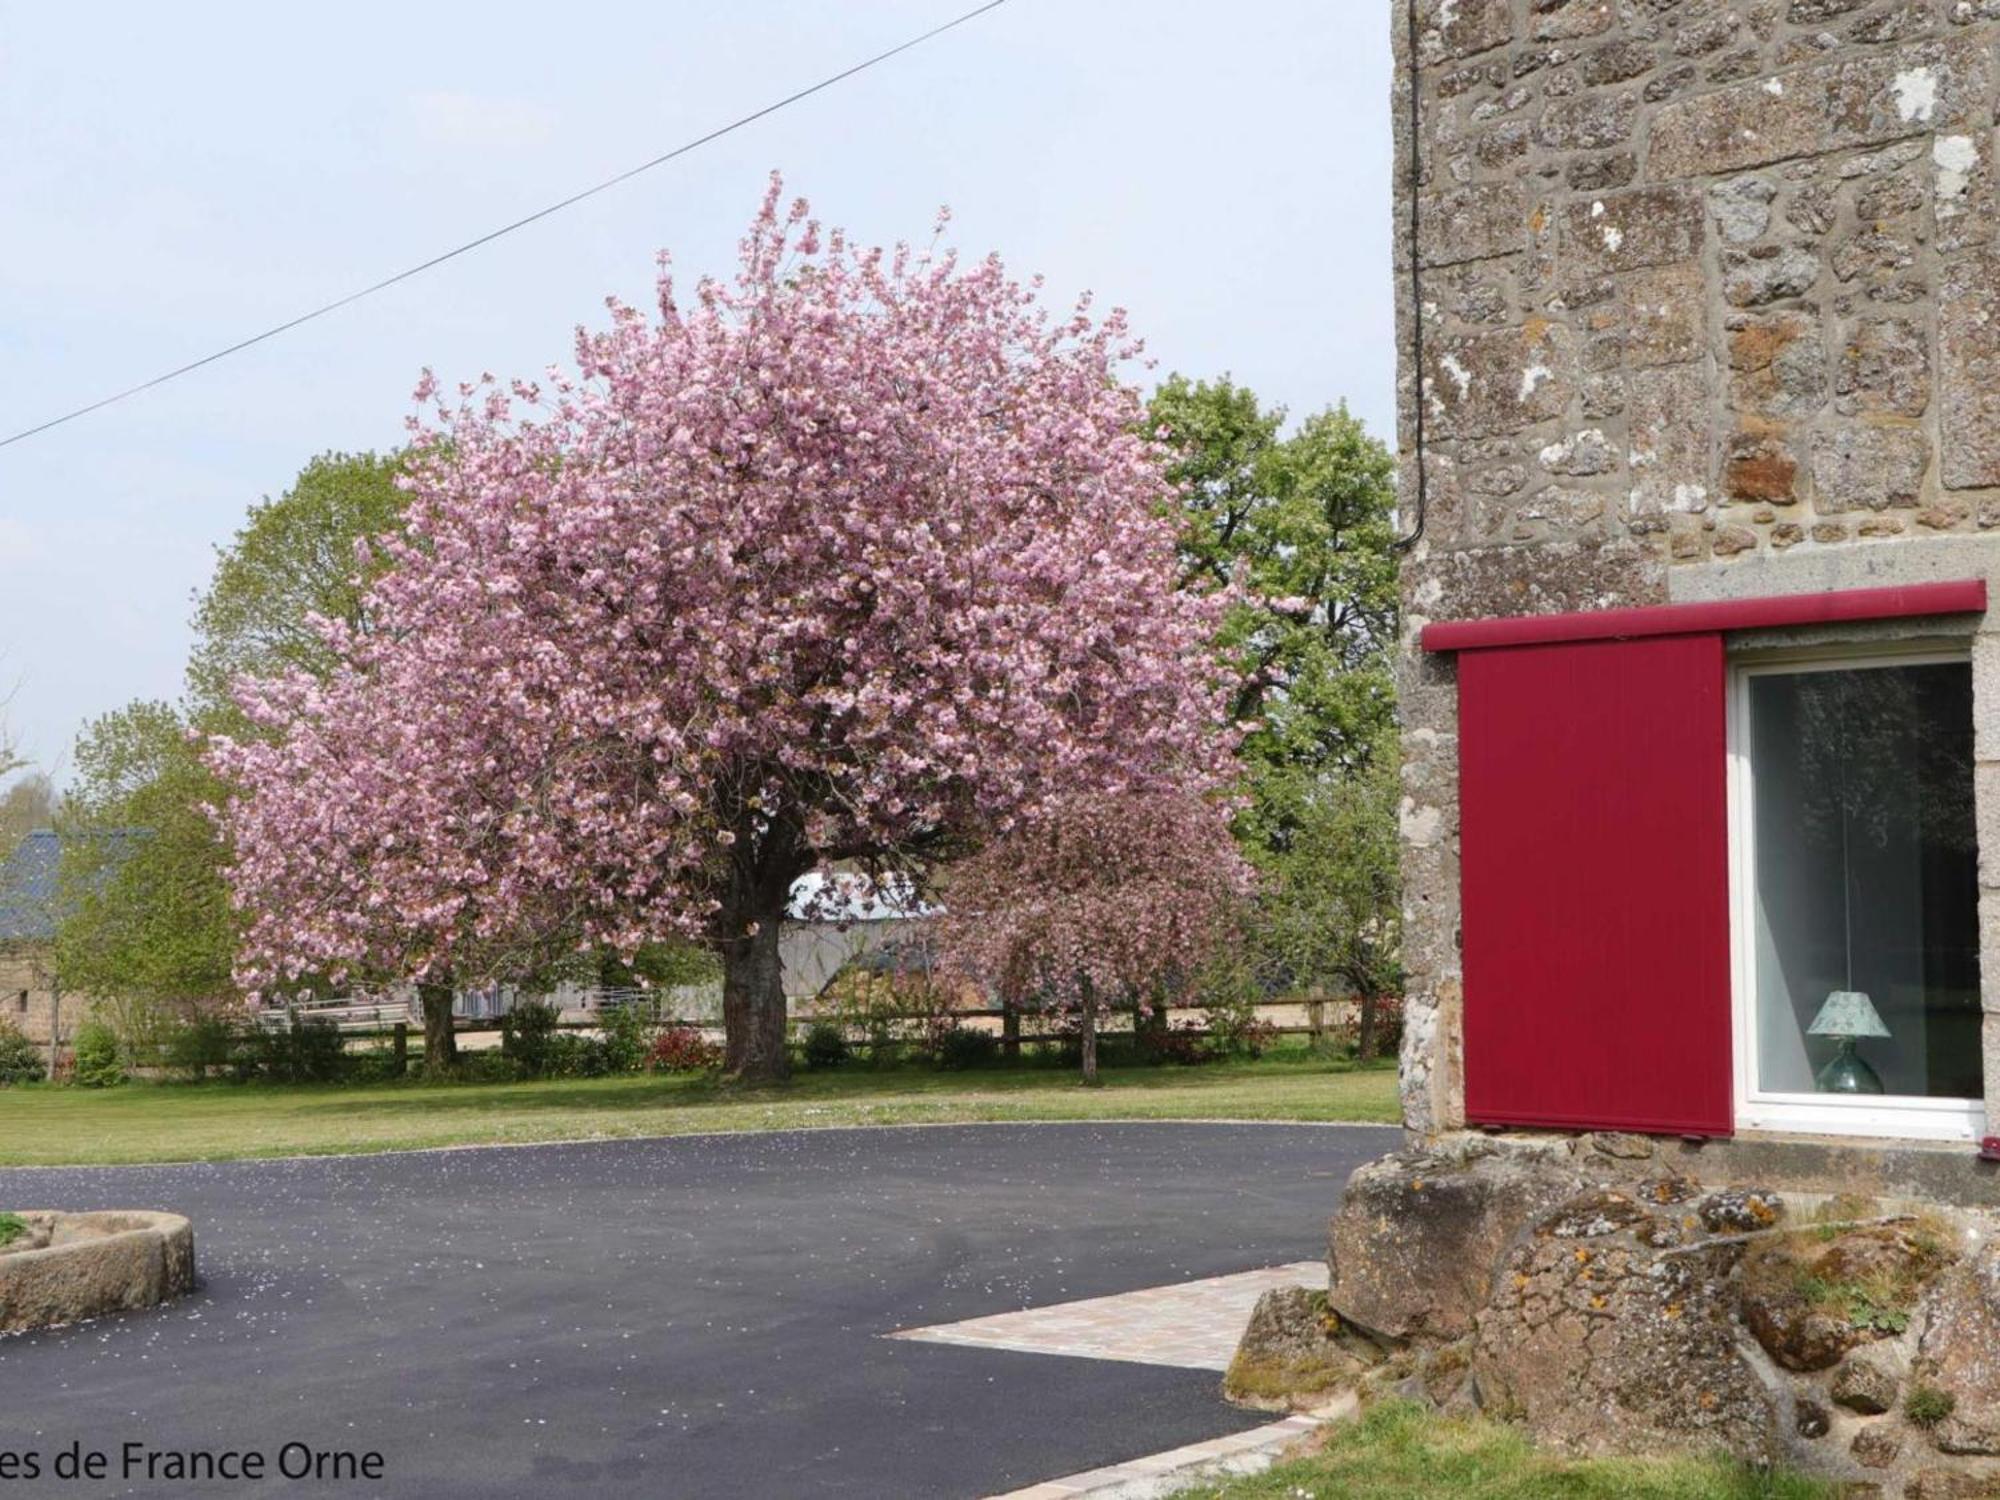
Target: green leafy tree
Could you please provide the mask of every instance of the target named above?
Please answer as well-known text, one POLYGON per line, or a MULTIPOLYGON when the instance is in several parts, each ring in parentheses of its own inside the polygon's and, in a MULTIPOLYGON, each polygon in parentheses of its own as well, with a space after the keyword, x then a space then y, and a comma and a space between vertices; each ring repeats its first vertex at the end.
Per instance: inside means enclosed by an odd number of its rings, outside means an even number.
POLYGON ((1394 695, 1390 661, 1397 610, 1393 458, 1344 407, 1319 412, 1282 437, 1283 409, 1263 409, 1252 392, 1227 380, 1195 383, 1174 375, 1159 388, 1149 405, 1149 425, 1174 453, 1169 472, 1183 496, 1182 562, 1185 582, 1198 588, 1240 583, 1245 596, 1230 612, 1217 644, 1243 675, 1236 713, 1254 724, 1241 746, 1251 800, 1240 829, 1253 847, 1282 848, 1303 814, 1298 798, 1311 795, 1321 779, 1361 770, 1394 721, 1394 695))
POLYGON ((235 712, 228 690, 238 676, 270 677, 292 668, 323 676, 334 664, 315 622, 324 618, 364 627, 363 592, 381 562, 357 552, 360 544, 400 529, 405 501, 397 483, 402 455, 324 453, 307 463, 290 489, 255 505, 228 547, 219 549, 212 584, 197 602, 193 623, 196 639, 186 676, 198 717, 235 712))
POLYGON ((215 829, 203 807, 224 791, 200 760, 187 718, 169 703, 136 702, 89 723, 75 746, 75 776, 56 824, 63 836, 61 919, 55 963, 66 990, 89 994, 132 1046, 150 1040, 159 1021, 191 1017, 233 999, 231 976, 234 928, 222 882, 215 829))
POLYGON ((1393 742, 1377 746, 1362 767, 1339 778, 1318 780, 1291 800, 1297 822, 1284 848, 1261 851, 1257 931, 1260 949, 1277 974, 1311 990, 1337 989, 1356 995, 1359 1007, 1357 1050, 1363 1060, 1374 1057, 1379 1046, 1381 1000, 1401 991, 1400 939, 1401 931, 1398 814, 1401 793, 1397 753, 1393 742))
POLYGON ((1250 966, 1262 987, 1351 992, 1362 998, 1361 1049, 1373 1052, 1379 998, 1399 986, 1395 708, 1391 655, 1397 617, 1393 457, 1343 406, 1309 416, 1286 436, 1284 413, 1228 379, 1194 382, 1176 374, 1157 390, 1147 412, 1152 433, 1167 445, 1184 512, 1180 546, 1184 581, 1188 587, 1240 589, 1216 645, 1243 675, 1236 713, 1252 725, 1241 746, 1246 804, 1236 820, 1237 838, 1261 876, 1250 966))
POLYGON ((57 799, 52 781, 47 775, 36 772, 18 778, 0 794, 0 859, 4 859, 28 833, 51 825, 57 799))
POLYGON ((199 758, 199 734, 223 729, 240 736, 250 731, 227 694, 238 675, 267 676, 290 669, 323 672, 330 663, 315 621, 325 618, 363 628, 362 581, 371 569, 358 544, 396 529, 403 511, 396 456, 324 454, 307 464, 290 490, 256 504, 228 547, 219 550, 213 581, 197 601, 185 704, 134 702, 89 724, 75 746, 75 777, 56 824, 63 831, 63 913, 56 958, 65 989, 90 994, 131 1045, 144 1042, 162 1019, 189 1017, 239 998, 231 973, 238 929, 222 875, 226 854, 207 809, 229 792, 199 758))

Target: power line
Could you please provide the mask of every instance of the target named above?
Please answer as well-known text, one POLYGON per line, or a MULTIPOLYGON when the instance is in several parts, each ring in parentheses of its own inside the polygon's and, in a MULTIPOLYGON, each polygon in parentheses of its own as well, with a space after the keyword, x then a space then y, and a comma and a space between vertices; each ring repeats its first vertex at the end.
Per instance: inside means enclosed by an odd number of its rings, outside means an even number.
POLYGON ((1008 0, 988 0, 979 6, 791 94, 613 176, 424 261, 167 372, 1 439, 0 449, 122 401, 249 348, 375 294, 610 189, 840 83, 942 35, 1004 5, 1008 0))

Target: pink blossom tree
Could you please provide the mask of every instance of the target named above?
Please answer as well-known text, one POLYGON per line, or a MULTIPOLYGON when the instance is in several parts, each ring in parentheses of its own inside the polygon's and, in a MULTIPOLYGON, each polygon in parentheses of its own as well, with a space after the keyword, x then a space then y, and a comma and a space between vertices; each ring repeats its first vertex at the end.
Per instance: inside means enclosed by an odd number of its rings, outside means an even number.
POLYGON ((1184 989, 1218 942, 1227 940, 1240 901, 1251 889, 1252 875, 1231 836, 1225 808, 1197 794, 1173 790, 1120 795, 1086 794, 1053 798, 1020 820, 1011 831, 953 867, 944 883, 943 945, 947 966, 994 991, 1009 1006, 1073 1009, 1080 1022, 1083 1079, 1096 1083, 1099 1019, 1106 1003, 1184 989))
POLYGON ((221 812, 232 841, 231 892, 245 919, 236 977, 249 993, 269 996, 308 976, 376 984, 414 981, 423 1010, 426 1072, 448 1073, 457 1062, 452 1005, 458 984, 544 974, 587 939, 576 889, 535 883, 518 868, 526 823, 499 798, 531 799, 562 739, 544 718, 511 715, 509 699, 485 691, 477 671, 481 645, 446 626, 422 638, 422 650, 385 650, 335 626, 326 631, 342 666, 324 680, 303 673, 238 684, 238 701, 261 736, 210 738, 208 761, 237 792, 221 812), (462 742, 480 746, 477 757, 449 751, 462 742), (441 668, 452 660, 467 664, 463 673, 441 668))
POLYGON ((341 664, 328 681, 246 684, 241 694, 268 738, 215 751, 242 792, 227 811, 237 895, 254 913, 243 963, 260 977, 394 955, 457 973, 550 932, 625 949, 675 935, 711 944, 723 964, 728 1067, 744 1077, 777 1077, 787 1068, 777 929, 798 876, 837 863, 910 870, 982 843, 1054 799, 1215 788, 1229 769, 1226 693, 1211 652, 1217 604, 1176 588, 1175 535, 1161 463, 1119 369, 1138 353, 1121 314, 1052 316, 995 260, 856 248, 779 199, 775 179, 729 283, 704 280, 684 303, 663 266, 656 320, 613 302, 608 330, 578 333, 575 375, 551 370, 542 383, 478 381, 415 430, 407 535, 383 541, 391 566, 372 588, 366 634, 332 632, 341 664))

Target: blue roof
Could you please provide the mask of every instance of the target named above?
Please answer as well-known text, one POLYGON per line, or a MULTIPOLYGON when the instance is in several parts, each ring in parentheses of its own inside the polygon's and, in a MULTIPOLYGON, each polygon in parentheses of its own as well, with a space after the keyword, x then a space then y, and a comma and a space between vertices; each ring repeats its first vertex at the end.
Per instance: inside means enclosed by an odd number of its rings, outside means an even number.
POLYGON ((60 844, 59 836, 51 830, 37 830, 27 834, 0 866, 0 941, 52 940, 57 932, 56 897, 60 844))
MULTIPOLYGON (((58 880, 62 843, 59 833, 43 828, 28 833, 0 865, 0 941, 52 941, 56 936, 59 918, 58 880)), ((122 863, 134 840, 147 836, 139 829, 119 829, 104 835, 114 843, 112 864, 122 863)))

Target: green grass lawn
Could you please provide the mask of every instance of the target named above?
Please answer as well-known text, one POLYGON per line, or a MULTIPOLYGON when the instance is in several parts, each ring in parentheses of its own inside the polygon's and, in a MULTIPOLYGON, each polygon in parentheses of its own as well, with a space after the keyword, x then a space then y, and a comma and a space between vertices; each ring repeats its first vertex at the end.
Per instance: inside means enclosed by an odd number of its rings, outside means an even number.
POLYGON ((1183 1500, 1428 1500, 1448 1496, 1455 1500, 1821 1500, 1834 1494, 1833 1488, 1797 1476, 1760 1474, 1740 1466, 1714 1460, 1568 1460, 1536 1451, 1519 1432, 1494 1422, 1443 1419, 1406 1403, 1379 1405, 1357 1422, 1334 1428, 1322 1454, 1278 1466, 1262 1474, 1184 1493, 1183 1500))
POLYGON ((1257 1061, 1106 1070, 1102 1088, 1084 1089, 1068 1070, 1038 1065, 951 1074, 914 1066, 878 1071, 856 1064, 833 1072, 803 1073, 783 1088, 742 1088, 704 1077, 642 1076, 526 1083, 426 1085, 414 1082, 348 1086, 133 1083, 107 1090, 34 1086, 0 1089, 0 1165, 79 1165, 365 1152, 445 1146, 839 1126, 988 1121, 1226 1119, 1394 1123, 1397 1115, 1394 1063, 1367 1066, 1291 1054, 1257 1061))

